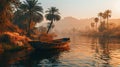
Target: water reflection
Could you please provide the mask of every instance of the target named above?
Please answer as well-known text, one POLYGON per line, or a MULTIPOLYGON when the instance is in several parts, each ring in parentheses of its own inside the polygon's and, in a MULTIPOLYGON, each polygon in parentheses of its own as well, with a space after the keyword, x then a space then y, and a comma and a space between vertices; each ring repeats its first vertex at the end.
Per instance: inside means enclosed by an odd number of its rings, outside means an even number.
POLYGON ((99 37, 101 38, 80 37, 77 36, 73 38, 73 36, 71 37, 70 50, 68 51, 61 51, 57 50, 49 51, 31 51, 33 52, 25 51, 25 50, 17 52, 11 53, 5 53, 1 55, 0 56, 0 67, 120 67, 120 40, 118 39, 99 37))
MULTIPOLYGON (((15 64, 19 64, 19 61, 21 61, 27 58, 24 57, 28 54, 30 53, 25 50, 22 51, 16 52, 8 52, 4 53, 1 55, 0 56, 0 67, 10 67, 15 64)), ((18 66, 20 65, 15 65, 18 66)))
POLYGON ((63 50, 59 50, 45 51, 41 51, 35 50, 37 51, 26 52, 28 51, 23 51, 12 53, 11 52, 5 53, 1 55, 0 56, 0 67, 44 67, 49 66, 47 67, 51 66, 49 67, 54 66, 58 66, 60 64, 59 59, 61 53, 65 51, 63 50))
MULTIPOLYGON (((92 40, 92 44, 95 44, 91 46, 93 47, 92 48, 95 50, 95 54, 94 55, 95 59, 97 62, 96 66, 99 67, 114 67, 114 66, 111 62, 113 61, 110 59, 114 58, 110 55, 113 54, 110 52, 114 51, 115 48, 116 50, 119 49, 115 47, 118 46, 119 48, 120 45, 117 45, 116 45, 114 41, 115 41, 115 39, 108 38, 102 37, 98 37, 100 38, 93 38, 92 40), (112 41, 113 41, 113 42, 112 43, 112 41)), ((118 43, 116 40, 117 43, 118 44, 118 43)), ((118 39, 117 38, 117 40, 118 40, 118 39)), ((119 42, 119 44, 120 44, 120 43, 119 42)), ((119 57, 120 57, 120 56, 119 55, 119 57)), ((120 62, 119 61, 119 63, 120 63, 120 62)))
POLYGON ((29 59, 26 60, 26 62, 29 62, 28 64, 30 64, 27 67, 37 67, 37 66, 42 67, 43 66, 46 67, 46 66, 53 66, 55 64, 59 63, 59 60, 58 59, 59 59, 59 55, 60 55, 61 51, 41 51, 40 53, 39 51, 35 51, 33 52, 29 55, 29 59), (31 65, 30 65, 31 64, 31 65))
POLYGON ((101 50, 100 59, 104 61, 102 64, 102 67, 110 67, 111 66, 109 60, 110 62, 110 55, 109 42, 109 38, 100 37, 99 40, 100 47, 102 51, 101 50))

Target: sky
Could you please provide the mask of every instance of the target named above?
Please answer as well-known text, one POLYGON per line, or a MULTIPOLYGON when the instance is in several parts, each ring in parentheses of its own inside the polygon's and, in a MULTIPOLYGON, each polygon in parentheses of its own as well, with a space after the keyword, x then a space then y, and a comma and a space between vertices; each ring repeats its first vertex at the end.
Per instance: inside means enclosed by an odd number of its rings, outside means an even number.
MULTIPOLYGON (((48 10, 46 9, 51 7, 53 6, 59 9, 59 13, 60 12, 62 17, 64 17, 71 16, 79 19, 84 18, 89 18, 96 17, 99 12, 103 12, 108 9, 112 10, 112 18, 120 18, 120 0, 38 0, 41 4, 42 8, 43 6, 44 11, 48 10)), ((20 0, 22 1, 24 0, 20 0)))

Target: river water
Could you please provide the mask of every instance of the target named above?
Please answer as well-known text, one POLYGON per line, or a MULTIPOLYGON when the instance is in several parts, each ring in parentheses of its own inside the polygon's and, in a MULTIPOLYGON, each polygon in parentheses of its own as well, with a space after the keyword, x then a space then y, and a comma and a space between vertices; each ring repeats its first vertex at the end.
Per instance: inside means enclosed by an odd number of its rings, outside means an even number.
POLYGON ((1 55, 0 56, 0 67, 120 67, 120 41, 119 39, 111 38, 95 38, 79 36, 72 36, 71 39, 70 45, 70 49, 66 51, 31 51, 33 52, 23 51, 25 50, 21 51, 12 53, 5 53, 1 55))

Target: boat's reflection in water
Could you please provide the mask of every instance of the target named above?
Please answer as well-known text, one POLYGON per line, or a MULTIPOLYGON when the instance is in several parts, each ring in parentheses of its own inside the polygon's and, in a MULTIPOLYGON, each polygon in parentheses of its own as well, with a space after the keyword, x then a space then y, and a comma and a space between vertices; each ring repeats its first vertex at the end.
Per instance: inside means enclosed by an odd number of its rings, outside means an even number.
POLYGON ((69 51, 70 48, 69 47, 66 47, 65 49, 54 49, 54 50, 49 50, 49 51, 48 50, 41 50, 41 51, 37 50, 33 52, 29 55, 29 59, 27 60, 27 62, 30 62, 29 64, 31 64, 29 67, 31 66, 31 67, 36 67, 36 66, 39 66, 40 67, 40 66, 45 66, 46 67, 46 66, 54 66, 54 65, 57 65, 60 64, 59 58, 62 52, 69 51), (30 61, 31 61, 31 62, 30 61), (32 64, 31 63, 32 63, 32 64))
POLYGON ((11 53, 12 52, 8 53, 10 52, 7 53, 3 53, 5 54, 0 55, 1 56, 0 59, 0 67, 37 67, 46 66, 44 67, 49 66, 53 66, 59 63, 60 63, 59 60, 60 54, 65 51, 69 51, 69 48, 65 48, 67 49, 62 50, 64 49, 60 50, 55 49, 57 50, 48 50, 50 51, 46 50, 35 50, 30 52, 28 51, 23 51, 11 53))

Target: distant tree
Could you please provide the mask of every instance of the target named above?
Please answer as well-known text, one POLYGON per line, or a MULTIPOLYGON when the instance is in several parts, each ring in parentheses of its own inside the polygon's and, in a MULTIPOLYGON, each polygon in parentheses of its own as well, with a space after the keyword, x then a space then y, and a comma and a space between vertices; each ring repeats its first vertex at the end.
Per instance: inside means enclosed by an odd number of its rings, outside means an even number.
POLYGON ((23 3, 19 6, 17 11, 15 12, 14 23, 18 25, 19 27, 22 26, 26 25, 27 27, 27 35, 30 36, 30 35, 31 25, 33 29, 33 26, 34 28, 35 23, 41 22, 43 19, 43 14, 42 16, 43 10, 42 5, 41 7, 39 2, 38 4, 38 0, 25 0, 27 1, 23 1, 23 3))
POLYGON ((45 16, 47 20, 51 21, 51 22, 47 31, 47 34, 49 32, 51 28, 54 21, 57 21, 61 19, 60 15, 58 14, 60 14, 58 9, 55 7, 50 7, 52 8, 47 8, 49 9, 45 12, 47 13, 45 16))
POLYGON ((104 13, 105 17, 106 15, 107 23, 107 28, 109 28, 108 25, 109 27, 108 22, 108 21, 111 16, 111 10, 106 10, 104 13))
POLYGON ((102 17, 103 13, 101 12, 99 14, 98 12, 98 16, 101 23, 102 21, 102 17))
POLYGON ((99 20, 100 19, 96 17, 95 19, 94 17, 94 20, 96 24, 96 31, 97 29, 97 24, 99 20))
POLYGON ((94 20, 96 23, 96 30, 97 28, 97 24, 99 20, 100 22, 100 26, 99 24, 98 30, 101 32, 109 28, 109 26, 108 21, 111 16, 111 10, 106 10, 106 11, 102 13, 103 12, 98 13, 98 17, 100 18, 94 18, 94 20))
POLYGON ((100 24, 99 29, 98 27, 99 32, 104 32, 102 31, 106 30, 106 26, 105 21, 102 21, 100 24))
POLYGON ((111 10, 106 10, 103 14, 102 16, 103 18, 107 25, 107 30, 108 28, 108 24, 109 26, 108 21, 111 16, 111 10), (107 21, 105 21, 105 20, 106 20, 107 21))

